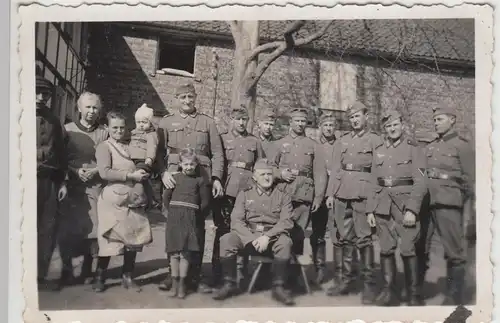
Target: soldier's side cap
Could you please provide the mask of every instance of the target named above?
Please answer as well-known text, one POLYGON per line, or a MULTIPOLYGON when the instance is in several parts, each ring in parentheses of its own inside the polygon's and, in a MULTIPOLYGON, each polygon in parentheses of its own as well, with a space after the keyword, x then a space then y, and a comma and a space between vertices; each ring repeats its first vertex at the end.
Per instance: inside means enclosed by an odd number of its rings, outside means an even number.
POLYGON ((266 158, 262 158, 257 161, 254 166, 254 170, 272 169, 275 166, 274 163, 266 158))
POLYGON ((456 117, 456 113, 455 110, 449 107, 440 107, 438 108, 433 108, 433 117, 444 114, 451 115, 456 117))
POLYGON ((321 124, 327 121, 336 121, 335 116, 331 113, 328 112, 321 115, 319 119, 319 124, 321 124))
POLYGON ((191 83, 186 83, 178 86, 175 90, 175 95, 178 95, 188 93, 195 93, 195 88, 193 84, 191 83))
POLYGON ((45 78, 41 76, 37 75, 36 78, 36 88, 41 88, 51 90, 53 89, 53 85, 50 81, 45 78))
POLYGON ((349 117, 356 113, 360 111, 362 111, 366 112, 367 111, 367 107, 362 103, 358 101, 356 101, 347 109, 346 113, 347 117, 349 117))
POLYGON ((290 117, 303 117, 307 118, 308 114, 306 109, 302 108, 293 108, 290 113, 290 117))
POLYGON ((243 107, 238 107, 240 108, 236 108, 231 111, 231 117, 234 119, 246 117, 248 117, 248 111, 243 107))
POLYGON ((401 119, 402 117, 401 113, 399 111, 395 110, 390 110, 386 112, 381 119, 382 126, 384 126, 388 123, 398 119, 401 119))
POLYGON ((276 113, 271 109, 267 109, 263 112, 261 121, 274 121, 276 118, 276 113))

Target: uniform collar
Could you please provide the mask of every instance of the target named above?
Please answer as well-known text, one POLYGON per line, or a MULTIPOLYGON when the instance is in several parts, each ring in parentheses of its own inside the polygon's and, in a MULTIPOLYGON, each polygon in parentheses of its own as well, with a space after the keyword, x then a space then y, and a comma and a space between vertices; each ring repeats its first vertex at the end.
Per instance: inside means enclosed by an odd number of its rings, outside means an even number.
POLYGON ((440 135, 439 140, 443 141, 447 141, 454 138, 458 136, 458 133, 452 130, 453 131, 451 131, 443 136, 441 136, 440 135))
POLYGON ((363 130, 362 128, 362 130, 358 132, 354 131, 351 131, 351 136, 354 137, 356 136, 361 137, 367 132, 365 127, 363 130))
POLYGON ((233 128, 234 129, 230 129, 232 130, 230 131, 232 135, 236 138, 242 137, 246 137, 248 135, 248 131, 247 133, 246 129, 244 133, 240 133, 238 132, 233 128))
POLYGON ((255 185, 255 189, 259 196, 262 196, 264 194, 268 196, 270 196, 271 195, 273 190, 272 191, 272 186, 269 190, 265 190, 260 187, 256 182, 255 185))
POLYGON ((292 129, 291 131, 290 129, 289 134, 293 139, 300 138, 305 136, 305 134, 300 135, 296 134, 292 129))
POLYGON ((321 143, 323 144, 328 142, 329 144, 333 145, 336 139, 336 136, 334 135, 333 134, 332 139, 328 140, 324 135, 321 135, 320 140, 321 143))
POLYGON ((273 141, 274 138, 272 134, 267 137, 266 137, 261 134, 259 134, 259 138, 263 141, 273 141))
POLYGON ((184 117, 184 119, 188 117, 188 116, 192 118, 195 118, 197 115, 198 114, 196 108, 195 111, 190 114, 187 114, 183 112, 179 109, 179 114, 183 119, 184 117))
POLYGON ((391 146, 395 148, 396 147, 403 141, 403 136, 402 136, 395 141, 394 142, 392 141, 387 137, 385 140, 386 147, 389 148, 391 146))

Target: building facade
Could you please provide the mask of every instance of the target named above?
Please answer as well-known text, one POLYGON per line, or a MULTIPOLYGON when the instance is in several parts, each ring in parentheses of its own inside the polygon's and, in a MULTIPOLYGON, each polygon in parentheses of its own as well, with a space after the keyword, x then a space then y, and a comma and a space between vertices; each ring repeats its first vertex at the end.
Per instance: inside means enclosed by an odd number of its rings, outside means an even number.
MULTIPOLYGON (((416 130, 433 131, 432 108, 444 105, 451 106, 458 112, 457 122, 460 132, 469 137, 474 138, 475 85, 474 78, 474 29, 472 20, 390 21, 359 21, 337 21, 328 33, 318 41, 302 48, 287 52, 272 63, 258 84, 256 120, 263 108, 274 108, 280 116, 278 131, 285 133, 287 122, 286 114, 292 107, 303 107, 311 110, 311 126, 314 127, 314 110, 330 110, 339 115, 339 121, 345 122, 341 114, 355 99, 364 102, 371 111, 371 125, 378 130, 378 120, 386 109, 398 108, 416 130)), ((234 45, 227 25, 224 21, 180 22, 114 23, 90 23, 89 58, 91 65, 88 75, 89 86, 101 94, 108 109, 122 110, 133 121, 133 113, 144 102, 154 107, 158 119, 171 109, 174 90, 178 84, 193 80, 198 93, 197 104, 202 112, 215 117, 220 128, 227 127, 233 66, 234 45)), ((278 39, 282 22, 261 22, 261 41, 278 39)))
POLYGON ((86 78, 88 42, 88 24, 80 22, 64 22, 60 23, 48 22, 36 22, 35 27, 36 51, 36 73, 45 77, 55 85, 55 92, 50 104, 55 113, 60 119, 62 123, 66 123, 77 116, 76 100, 78 99, 78 95, 86 88, 86 78))

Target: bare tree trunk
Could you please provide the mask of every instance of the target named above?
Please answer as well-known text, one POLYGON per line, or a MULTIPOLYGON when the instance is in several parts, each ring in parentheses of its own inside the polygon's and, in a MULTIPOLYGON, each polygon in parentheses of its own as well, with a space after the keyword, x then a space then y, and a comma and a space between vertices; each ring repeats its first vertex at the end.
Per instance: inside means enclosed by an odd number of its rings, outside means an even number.
POLYGON ((248 128, 250 132, 253 127, 253 124, 255 112, 256 98, 256 86, 249 86, 249 84, 246 80, 246 74, 255 72, 258 56, 249 61, 248 58, 253 49, 258 45, 259 37, 258 31, 259 27, 259 21, 239 21, 235 27, 237 30, 237 36, 233 34, 235 41, 234 66, 232 88, 232 95, 231 106, 233 109, 242 106, 248 110, 249 116, 249 123, 248 128))

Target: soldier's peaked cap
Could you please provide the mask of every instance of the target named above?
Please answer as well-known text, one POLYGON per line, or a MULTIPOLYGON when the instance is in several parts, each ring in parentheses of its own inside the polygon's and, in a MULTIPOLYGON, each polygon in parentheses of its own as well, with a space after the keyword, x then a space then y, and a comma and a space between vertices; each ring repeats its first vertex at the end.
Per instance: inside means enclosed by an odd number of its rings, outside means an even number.
POLYGON ((243 107, 238 107, 240 108, 236 108, 231 111, 231 117, 235 119, 237 118, 248 117, 248 111, 243 107))
POLYGON ((440 107, 438 108, 433 108, 433 117, 444 114, 451 115, 456 117, 456 111, 453 109, 449 107, 440 107))
POLYGON ((346 110, 347 117, 349 117, 356 113, 360 111, 366 112, 368 110, 367 108, 362 102, 356 101, 346 110))
POLYGON ((264 121, 274 121, 276 118, 276 113, 271 109, 267 109, 263 112, 261 120, 264 121))
POLYGON ((193 83, 185 83, 176 87, 175 91, 175 95, 178 95, 188 93, 194 93, 196 92, 193 83))
POLYGON ((307 118, 308 114, 306 109, 302 108, 295 108, 290 111, 290 116, 291 118, 296 117, 303 117, 307 118))
POLYGON ((275 166, 273 162, 272 162, 266 158, 262 158, 257 161, 254 166, 254 170, 263 169, 271 169, 275 166))
POLYGON ((323 122, 330 121, 336 121, 335 116, 334 117, 333 113, 327 112, 322 114, 319 119, 319 123, 322 124, 323 122))
POLYGON ((386 112, 381 119, 381 123, 383 127, 384 126, 388 123, 398 119, 401 119, 402 117, 401 113, 399 111, 395 110, 388 110, 390 111, 386 111, 386 112))
POLYGON ((52 90, 53 89, 53 85, 50 81, 45 78, 41 76, 37 75, 36 78, 36 88, 52 90))

